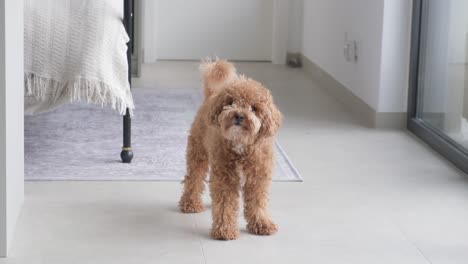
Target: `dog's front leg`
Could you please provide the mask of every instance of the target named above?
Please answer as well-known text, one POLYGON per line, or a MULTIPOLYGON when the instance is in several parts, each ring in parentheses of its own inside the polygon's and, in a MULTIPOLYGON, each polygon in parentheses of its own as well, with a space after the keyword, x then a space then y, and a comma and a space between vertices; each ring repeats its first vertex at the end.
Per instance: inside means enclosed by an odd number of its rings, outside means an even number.
POLYGON ((265 163, 263 167, 258 164, 255 166, 244 168, 244 172, 246 175, 246 181, 243 189, 244 205, 244 215, 246 219, 248 232, 258 235, 270 235, 276 233, 278 229, 277 225, 270 218, 268 210, 268 198, 272 172, 271 171, 272 166, 265 163))
POLYGON ((227 240, 235 240, 239 235, 237 224, 237 218, 239 206, 239 181, 237 176, 227 168, 220 168, 215 166, 212 170, 210 178, 210 192, 212 199, 212 221, 213 219, 211 235, 214 239, 227 240))
POLYGON ((187 169, 187 173, 184 180, 184 191, 179 203, 180 210, 185 213, 198 213, 204 210, 202 199, 202 195, 205 185, 204 181, 207 175, 208 169, 208 157, 204 148, 199 139, 189 135, 186 155, 187 169))

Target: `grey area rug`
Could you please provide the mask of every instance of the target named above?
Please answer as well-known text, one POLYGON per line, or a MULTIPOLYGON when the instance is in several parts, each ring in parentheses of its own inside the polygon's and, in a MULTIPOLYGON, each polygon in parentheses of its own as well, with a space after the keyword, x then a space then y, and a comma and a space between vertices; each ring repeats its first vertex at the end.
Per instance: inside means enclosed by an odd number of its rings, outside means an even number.
MULTIPOLYGON (((134 157, 132 164, 124 164, 120 162, 120 151, 122 143, 122 117, 112 110, 98 106, 85 104, 71 104, 63 106, 48 113, 25 117, 25 179, 31 181, 166 181, 181 181, 185 173, 185 159, 186 137, 192 121, 198 107, 202 100, 201 93, 194 89, 175 90, 141 89, 133 89, 136 107, 135 116, 132 120, 132 134, 134 157)), ((274 181, 302 181, 299 174, 277 142, 276 169, 274 175, 274 181)))

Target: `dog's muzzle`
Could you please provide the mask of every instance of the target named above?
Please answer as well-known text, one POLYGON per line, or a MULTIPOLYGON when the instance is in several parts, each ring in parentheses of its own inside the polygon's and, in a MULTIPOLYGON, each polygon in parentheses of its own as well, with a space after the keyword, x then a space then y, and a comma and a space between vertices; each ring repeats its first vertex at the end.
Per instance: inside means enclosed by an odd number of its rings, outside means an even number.
POLYGON ((236 113, 234 117, 234 124, 238 126, 240 126, 244 120, 244 116, 240 114, 236 113))

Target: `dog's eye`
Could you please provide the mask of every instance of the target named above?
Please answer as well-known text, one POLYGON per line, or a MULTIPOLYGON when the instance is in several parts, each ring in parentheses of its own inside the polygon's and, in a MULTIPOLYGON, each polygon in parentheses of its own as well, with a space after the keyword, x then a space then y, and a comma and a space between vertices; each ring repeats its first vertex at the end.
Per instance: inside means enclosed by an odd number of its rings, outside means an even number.
POLYGON ((252 112, 256 112, 257 111, 257 107, 255 106, 251 106, 251 110, 252 112))

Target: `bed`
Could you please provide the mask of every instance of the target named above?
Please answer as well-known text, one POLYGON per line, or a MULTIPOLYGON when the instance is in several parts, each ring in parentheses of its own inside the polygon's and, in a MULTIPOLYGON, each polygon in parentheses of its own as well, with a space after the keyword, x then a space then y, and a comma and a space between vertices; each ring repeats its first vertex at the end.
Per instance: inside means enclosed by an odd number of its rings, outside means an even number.
POLYGON ((24 58, 25 74, 25 114, 34 115, 49 111, 69 102, 83 101, 113 108, 123 116, 123 146, 120 154, 123 163, 130 163, 134 157, 131 145, 131 122, 134 106, 131 90, 131 58, 133 47, 133 14, 134 0, 112 0, 25 0, 24 58))

